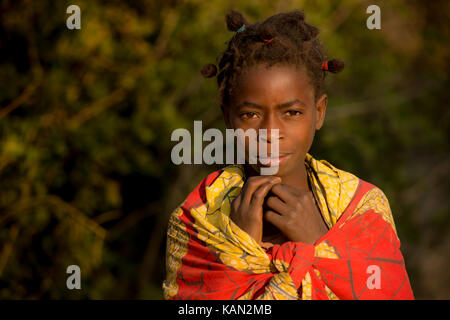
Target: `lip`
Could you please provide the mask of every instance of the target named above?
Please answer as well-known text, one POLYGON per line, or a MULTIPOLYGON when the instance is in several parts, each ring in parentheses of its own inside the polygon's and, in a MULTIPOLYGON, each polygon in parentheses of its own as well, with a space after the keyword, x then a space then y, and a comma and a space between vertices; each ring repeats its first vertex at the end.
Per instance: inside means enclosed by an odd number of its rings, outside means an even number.
POLYGON ((292 154, 281 154, 277 157, 269 157, 271 156, 265 157, 258 157, 258 163, 259 163, 263 166, 271 167, 276 166, 278 166, 287 160, 291 155, 292 154))

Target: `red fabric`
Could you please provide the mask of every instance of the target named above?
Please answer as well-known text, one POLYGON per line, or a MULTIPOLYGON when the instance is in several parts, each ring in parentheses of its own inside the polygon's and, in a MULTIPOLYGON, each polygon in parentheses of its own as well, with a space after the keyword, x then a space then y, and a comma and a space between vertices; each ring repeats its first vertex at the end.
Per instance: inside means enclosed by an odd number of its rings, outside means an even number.
MULTIPOLYGON (((314 244, 316 245, 324 241, 334 247, 340 259, 314 257, 315 246, 300 242, 288 242, 268 248, 266 252, 270 259, 283 260, 290 265, 288 271, 301 297, 301 285, 306 272, 310 273, 312 286, 312 299, 328 299, 325 289, 325 285, 340 299, 414 299, 400 249, 400 243, 392 227, 384 220, 380 214, 371 209, 364 213, 351 217, 362 196, 374 186, 360 179, 360 184, 353 199, 336 224, 314 244), (369 289, 366 282, 369 277, 368 267, 372 265, 378 266, 381 271, 380 289, 369 289), (317 270, 321 273, 319 278, 313 270, 317 270)), ((220 175, 219 171, 209 176, 191 193, 182 207, 183 211, 181 218, 190 236, 187 253, 182 260, 177 279, 178 293, 171 299, 237 299, 254 287, 255 291, 251 299, 255 299, 263 293, 266 285, 276 273, 255 274, 239 271, 222 263, 215 252, 207 247, 197 236, 197 230, 193 226, 190 208, 206 203, 204 187, 211 184, 220 175)))

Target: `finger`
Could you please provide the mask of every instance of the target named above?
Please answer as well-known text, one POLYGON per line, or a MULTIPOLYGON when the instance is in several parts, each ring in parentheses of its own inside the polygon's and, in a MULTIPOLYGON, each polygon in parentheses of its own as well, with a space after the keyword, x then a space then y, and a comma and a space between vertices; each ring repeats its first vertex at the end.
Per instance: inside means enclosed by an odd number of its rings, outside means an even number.
POLYGON ((304 198, 308 193, 307 192, 293 187, 286 184, 282 184, 280 183, 272 188, 272 192, 285 202, 290 204, 293 205, 299 200, 304 198))
POLYGON ((231 212, 237 212, 240 206, 242 199, 241 192, 231 203, 231 212))
POLYGON ((266 199, 265 203, 268 208, 273 210, 280 214, 287 214, 289 209, 285 202, 284 202, 277 196, 271 196, 266 199))
POLYGON ((250 204, 253 194, 260 186, 267 182, 279 183, 281 182, 281 178, 273 176, 255 176, 249 178, 244 185, 243 189, 241 193, 243 194, 242 199, 243 203, 250 204))
POLYGON ((256 207, 261 208, 264 202, 265 197, 266 197, 271 189, 275 182, 276 181, 269 181, 260 186, 257 190, 253 193, 252 198, 250 203, 251 209, 256 207))
POLYGON ((293 194, 299 197, 304 195, 308 193, 310 191, 305 191, 297 188, 293 186, 285 184, 285 188, 293 194))
POLYGON ((285 220, 281 215, 277 213, 272 210, 266 210, 264 213, 264 219, 271 223, 276 227, 282 231, 284 228, 285 224, 285 220))
POLYGON ((293 189, 289 186, 285 184, 277 184, 271 189, 272 193, 277 196, 284 202, 288 204, 293 205, 299 198, 299 193, 295 190, 291 190, 293 189))

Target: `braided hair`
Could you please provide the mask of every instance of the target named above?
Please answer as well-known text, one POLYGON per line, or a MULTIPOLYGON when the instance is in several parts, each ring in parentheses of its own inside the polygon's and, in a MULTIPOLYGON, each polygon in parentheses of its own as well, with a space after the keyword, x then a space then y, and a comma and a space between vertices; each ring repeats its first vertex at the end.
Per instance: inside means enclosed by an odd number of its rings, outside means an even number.
POLYGON ((338 59, 326 60, 322 43, 317 37, 319 33, 319 29, 305 22, 303 12, 297 10, 290 12, 273 15, 264 21, 250 24, 240 12, 233 10, 229 10, 226 15, 226 23, 229 30, 237 33, 227 42, 227 48, 219 57, 218 67, 211 63, 206 64, 201 71, 202 75, 207 78, 216 76, 219 89, 218 99, 221 106, 228 106, 233 92, 236 88, 239 75, 245 70, 254 65, 264 63, 268 67, 278 64, 283 64, 299 66, 305 66, 315 93, 316 101, 323 89, 326 72, 338 73, 344 68, 344 63, 338 59))

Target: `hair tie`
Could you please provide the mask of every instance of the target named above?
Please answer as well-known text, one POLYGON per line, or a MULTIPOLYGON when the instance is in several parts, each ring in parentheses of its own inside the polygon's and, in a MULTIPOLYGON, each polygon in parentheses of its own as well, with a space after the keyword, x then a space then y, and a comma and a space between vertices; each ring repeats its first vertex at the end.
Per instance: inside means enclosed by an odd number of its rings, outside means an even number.
POLYGON ((268 39, 262 39, 265 43, 269 43, 274 39, 272 38, 268 39))
POLYGON ((327 71, 328 71, 328 61, 324 61, 322 64, 322 70, 327 71))
POLYGON ((246 26, 245 25, 244 23, 236 32, 239 33, 244 31, 246 26))

